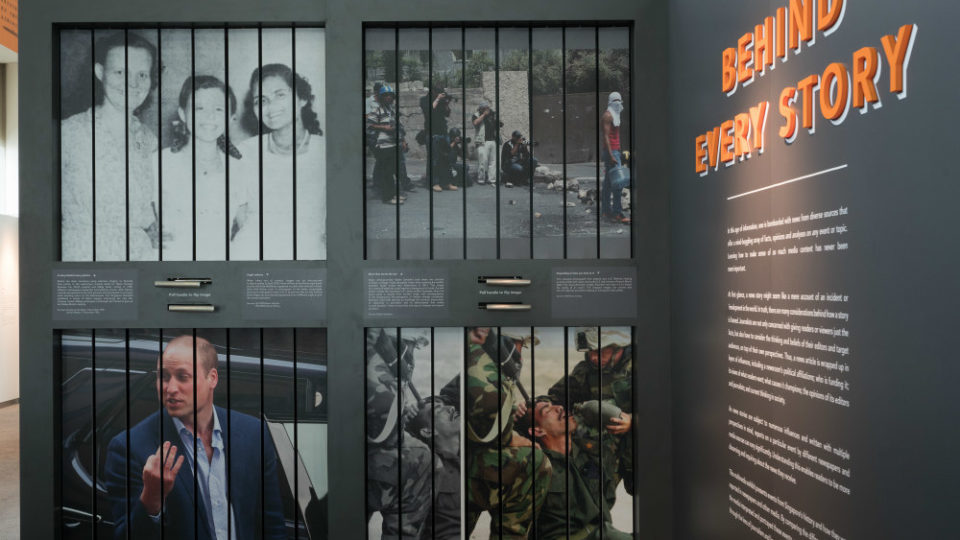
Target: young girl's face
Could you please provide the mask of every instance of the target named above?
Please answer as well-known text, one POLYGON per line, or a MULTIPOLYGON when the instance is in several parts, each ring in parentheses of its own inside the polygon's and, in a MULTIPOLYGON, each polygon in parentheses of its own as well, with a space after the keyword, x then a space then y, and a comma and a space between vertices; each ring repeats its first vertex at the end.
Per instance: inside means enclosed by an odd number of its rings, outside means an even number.
MULTIPOLYGON (((268 76, 262 80, 262 94, 257 86, 252 87, 253 97, 253 112, 255 116, 260 117, 262 107, 262 123, 271 130, 279 130, 290 126, 293 122, 294 92, 283 78, 276 76, 268 76)), ((296 97, 298 110, 305 105, 306 101, 296 97)))
POLYGON ((188 102, 185 109, 181 109, 181 116, 187 128, 193 132, 196 139, 205 142, 215 142, 225 131, 226 118, 225 114, 226 102, 224 92, 218 88, 203 88, 195 92, 193 102, 188 102))

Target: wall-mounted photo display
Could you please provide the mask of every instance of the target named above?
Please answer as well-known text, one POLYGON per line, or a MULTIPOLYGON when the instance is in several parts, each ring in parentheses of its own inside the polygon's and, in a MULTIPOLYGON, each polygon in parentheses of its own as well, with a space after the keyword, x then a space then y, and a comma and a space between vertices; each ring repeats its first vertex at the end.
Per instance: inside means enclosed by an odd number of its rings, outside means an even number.
POLYGON ((60 31, 60 127, 61 259, 65 261, 321 260, 326 258, 326 170, 324 123, 324 29, 311 27, 263 28, 138 28, 121 26, 116 28, 65 28, 60 31))
POLYGON ((364 31, 365 131, 365 255, 367 259, 494 259, 627 258, 631 257, 631 198, 634 167, 630 160, 630 27, 590 24, 573 26, 445 27, 368 26, 364 31))
POLYGON ((62 385, 61 484, 61 538, 302 538, 324 538, 327 526, 327 480, 326 331, 322 329, 135 329, 60 331, 58 343, 62 385))
POLYGON ((367 328, 366 335, 367 538, 544 538, 633 538, 633 497, 633 366, 632 327, 470 327, 466 328, 367 328))

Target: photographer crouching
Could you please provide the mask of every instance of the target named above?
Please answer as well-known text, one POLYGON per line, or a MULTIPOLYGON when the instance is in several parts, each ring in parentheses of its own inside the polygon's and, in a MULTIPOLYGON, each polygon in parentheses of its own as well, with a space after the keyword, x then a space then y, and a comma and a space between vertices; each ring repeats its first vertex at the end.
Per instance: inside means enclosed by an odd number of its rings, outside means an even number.
POLYGON ((502 147, 500 160, 504 185, 509 188, 518 185, 529 185, 532 177, 531 173, 539 163, 531 157, 530 146, 536 144, 526 140, 520 131, 516 130, 511 134, 511 139, 505 142, 502 147))

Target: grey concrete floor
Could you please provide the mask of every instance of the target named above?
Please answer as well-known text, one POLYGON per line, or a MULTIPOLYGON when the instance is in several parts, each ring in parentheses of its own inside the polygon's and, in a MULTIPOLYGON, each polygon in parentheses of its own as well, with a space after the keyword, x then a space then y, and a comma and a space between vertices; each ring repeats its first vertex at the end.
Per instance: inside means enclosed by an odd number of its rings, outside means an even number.
POLYGON ((0 540, 11 540, 19 538, 20 529, 19 478, 19 404, 0 407, 0 540))

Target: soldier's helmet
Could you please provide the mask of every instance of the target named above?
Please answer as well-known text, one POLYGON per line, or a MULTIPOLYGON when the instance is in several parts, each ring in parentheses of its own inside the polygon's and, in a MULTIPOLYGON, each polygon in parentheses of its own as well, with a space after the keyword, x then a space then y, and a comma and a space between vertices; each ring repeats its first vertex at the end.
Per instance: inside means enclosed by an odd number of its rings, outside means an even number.
POLYGON ((625 347, 631 344, 631 337, 628 331, 623 329, 605 328, 601 331, 598 327, 582 327, 577 328, 576 339, 577 352, 584 352, 597 350, 601 347, 616 346, 621 347, 625 347))

